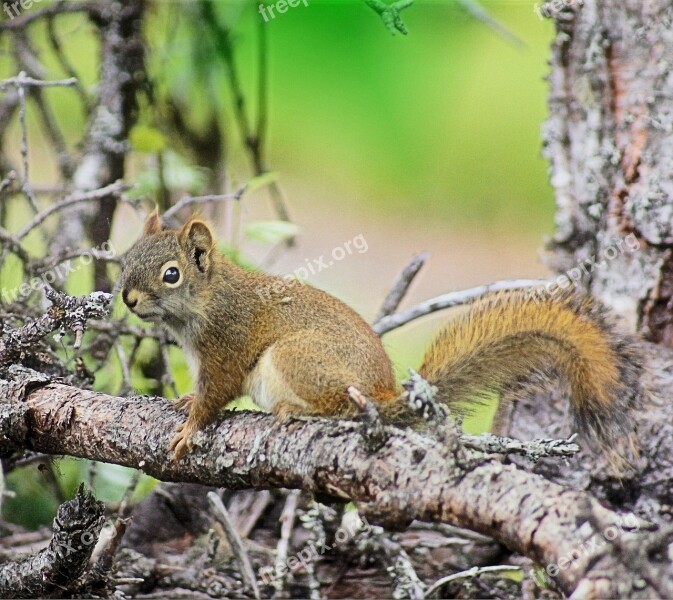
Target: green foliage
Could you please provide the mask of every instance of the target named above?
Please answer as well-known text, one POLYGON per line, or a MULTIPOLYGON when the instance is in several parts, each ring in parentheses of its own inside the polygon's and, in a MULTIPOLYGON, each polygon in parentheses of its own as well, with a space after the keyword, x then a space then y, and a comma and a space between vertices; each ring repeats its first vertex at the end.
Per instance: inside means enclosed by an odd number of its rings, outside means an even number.
POLYGON ((275 244, 283 242, 294 237, 299 233, 300 229, 296 224, 285 221, 275 220, 271 221, 258 221, 247 224, 244 229, 244 235, 249 239, 267 244, 275 244))
MULTIPOLYGON (((185 191, 191 194, 198 194, 202 192, 208 180, 208 175, 206 170, 200 167, 189 165, 181 155, 171 150, 167 150, 163 152, 164 170, 164 183, 169 190, 185 191)), ((155 198, 160 188, 160 177, 156 165, 150 164, 140 171, 135 181, 136 187, 128 193, 133 197, 139 197, 147 195, 155 198)))

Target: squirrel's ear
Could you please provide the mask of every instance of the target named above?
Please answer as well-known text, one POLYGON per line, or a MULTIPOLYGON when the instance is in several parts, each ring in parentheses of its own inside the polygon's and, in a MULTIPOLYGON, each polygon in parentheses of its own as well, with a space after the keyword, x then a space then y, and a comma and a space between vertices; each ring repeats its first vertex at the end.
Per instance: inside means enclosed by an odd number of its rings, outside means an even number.
POLYGON ((162 227, 158 211, 158 207, 155 206, 154 210, 148 215, 144 224, 143 235, 146 236, 152 235, 160 232, 162 227))
POLYGON ((200 271, 205 272, 210 264, 210 254, 215 245, 214 237, 210 228, 204 221, 197 219, 192 219, 183 226, 179 233, 179 238, 181 245, 185 248, 186 252, 195 262, 197 267, 200 271))

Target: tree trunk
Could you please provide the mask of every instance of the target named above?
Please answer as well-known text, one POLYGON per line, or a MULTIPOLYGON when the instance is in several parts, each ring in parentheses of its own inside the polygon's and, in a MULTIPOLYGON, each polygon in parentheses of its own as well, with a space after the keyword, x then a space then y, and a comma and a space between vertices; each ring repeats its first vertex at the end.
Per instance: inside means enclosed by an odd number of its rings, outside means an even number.
POLYGON ((671 346, 673 334, 670 306, 673 301, 673 204, 669 198, 673 190, 673 137, 673 82, 670 59, 673 54, 673 5, 667 0, 588 0, 578 9, 576 0, 563 0, 561 11, 557 0, 546 5, 557 25, 557 35, 552 47, 549 103, 551 115, 544 130, 545 154, 550 161, 550 175, 557 202, 556 231, 551 247, 555 252, 549 263, 557 272, 569 275, 621 316, 632 330, 640 330, 649 340, 671 346))

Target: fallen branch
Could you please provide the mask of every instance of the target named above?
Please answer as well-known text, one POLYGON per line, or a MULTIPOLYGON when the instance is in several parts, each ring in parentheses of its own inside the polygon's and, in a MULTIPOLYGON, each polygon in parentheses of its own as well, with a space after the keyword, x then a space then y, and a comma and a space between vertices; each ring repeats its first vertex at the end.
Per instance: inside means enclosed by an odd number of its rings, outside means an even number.
POLYGON ((75 498, 61 505, 53 524, 53 536, 48 547, 33 556, 5 563, 0 568, 0 598, 35 598, 51 596, 66 597, 66 592, 84 572, 93 550, 103 523, 103 504, 98 501, 81 486, 75 498))

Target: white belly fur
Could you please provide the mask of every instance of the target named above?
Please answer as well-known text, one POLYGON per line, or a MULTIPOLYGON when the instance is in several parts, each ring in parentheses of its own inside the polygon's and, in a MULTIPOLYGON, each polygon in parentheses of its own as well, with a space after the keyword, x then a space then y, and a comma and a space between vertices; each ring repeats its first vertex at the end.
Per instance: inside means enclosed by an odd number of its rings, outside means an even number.
POLYGON ((308 405, 304 400, 294 393, 282 377, 273 364, 273 345, 263 353, 254 369, 248 375, 243 384, 243 393, 249 395, 259 407, 267 411, 271 411, 276 403, 289 403, 307 409, 308 405))

